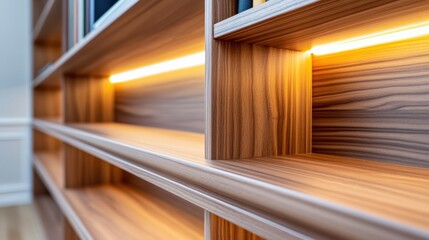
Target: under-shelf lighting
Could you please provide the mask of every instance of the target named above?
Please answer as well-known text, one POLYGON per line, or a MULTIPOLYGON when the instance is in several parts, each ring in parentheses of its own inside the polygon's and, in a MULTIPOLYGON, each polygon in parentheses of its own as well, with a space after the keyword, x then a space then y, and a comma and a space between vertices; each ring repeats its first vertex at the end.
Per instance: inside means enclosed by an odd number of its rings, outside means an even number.
POLYGON ((313 47, 309 52, 315 55, 322 55, 357 49, 376 45, 398 41, 427 35, 429 35, 429 22, 425 22, 417 24, 411 25, 398 28, 359 37, 345 40, 341 41, 313 47))
POLYGON ((110 82, 113 83, 125 82, 126 81, 138 79, 163 73, 165 73, 177 70, 189 68, 197 66, 204 65, 205 61, 205 52, 203 51, 197 53, 178 58, 143 67, 125 72, 113 75, 110 78, 110 82))

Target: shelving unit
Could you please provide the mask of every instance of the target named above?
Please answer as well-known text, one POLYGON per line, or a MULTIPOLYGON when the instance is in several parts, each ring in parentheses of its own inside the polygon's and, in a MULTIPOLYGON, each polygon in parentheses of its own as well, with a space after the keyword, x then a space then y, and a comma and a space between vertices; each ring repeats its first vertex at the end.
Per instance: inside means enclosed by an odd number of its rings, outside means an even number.
MULTIPOLYGON (((427 118, 429 75, 426 70, 429 46, 423 37, 323 56, 313 55, 307 51, 315 46, 427 20, 429 4, 423 1, 359 1, 273 0, 237 15, 234 1, 225 0, 187 1, 128 0, 118 7, 108 20, 87 35, 70 50, 58 53, 48 68, 34 76, 34 164, 36 180, 35 194, 43 212, 49 211, 48 205, 59 206, 48 214, 47 223, 63 218, 48 235, 55 239, 238 239, 310 239, 327 238, 350 239, 429 239, 429 160, 427 118), (205 65, 156 75, 113 85, 108 79, 110 75, 200 52, 205 48, 205 65)), ((48 54, 52 48, 37 48, 56 30, 49 25, 64 8, 53 7, 63 1, 35 1, 34 10, 44 32, 37 34, 34 51, 36 66, 42 65, 36 60, 48 54)), ((68 32, 61 28, 61 43, 68 32)))

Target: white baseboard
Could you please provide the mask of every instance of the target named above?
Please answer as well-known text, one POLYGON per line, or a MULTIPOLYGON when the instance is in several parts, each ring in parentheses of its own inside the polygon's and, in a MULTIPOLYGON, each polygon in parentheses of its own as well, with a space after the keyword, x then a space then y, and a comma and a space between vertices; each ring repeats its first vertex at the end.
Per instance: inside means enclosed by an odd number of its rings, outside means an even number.
POLYGON ((7 207, 21 205, 30 204, 32 201, 32 192, 30 191, 25 191, 21 192, 18 192, 0 193, 0 207, 7 207))

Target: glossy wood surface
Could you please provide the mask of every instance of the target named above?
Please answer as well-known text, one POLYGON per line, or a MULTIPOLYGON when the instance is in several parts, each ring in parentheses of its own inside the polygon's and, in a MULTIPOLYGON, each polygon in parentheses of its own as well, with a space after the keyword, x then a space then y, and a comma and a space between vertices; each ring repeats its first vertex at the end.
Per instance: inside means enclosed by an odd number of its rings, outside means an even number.
POLYGON ((182 70, 128 82, 120 84, 115 84, 115 121, 117 122, 141 125, 203 133, 205 124, 204 119, 204 66, 200 66, 194 68, 182 70))
POLYGON ((259 6, 235 15, 233 1, 223 0, 213 0, 221 12, 216 19, 214 27, 214 37, 218 39, 250 43, 282 48, 305 51, 316 45, 334 42, 363 35, 387 30, 422 22, 428 21, 429 7, 428 1, 396 0, 362 0, 358 1, 350 0, 293 0, 289 1, 279 0, 272 0, 259 6))
POLYGON ((208 83, 207 91, 210 91, 210 99, 207 100, 210 122, 207 128, 207 158, 212 159, 234 159, 264 156, 272 156, 284 154, 306 153, 311 151, 311 60, 310 55, 306 53, 260 46, 217 41, 212 44, 213 55, 211 68, 212 74, 208 83))
POLYGON ((271 239, 300 238, 304 236, 346 238, 361 237, 364 231, 366 237, 400 238, 423 239, 429 236, 427 221, 429 214, 426 210, 429 199, 429 193, 426 187, 429 183, 429 169, 419 168, 353 159, 328 155, 310 154, 285 157, 271 157, 230 161, 205 161, 203 155, 202 134, 200 140, 200 151, 191 136, 177 134, 173 131, 167 134, 168 130, 126 126, 107 124, 75 125, 71 127, 46 123, 39 121, 36 126, 54 134, 58 133, 63 141, 70 141, 77 146, 130 171, 141 177, 150 179, 173 192, 179 192, 183 198, 252 231, 260 236, 271 239), (186 184, 186 187, 172 182, 164 183, 165 179, 154 176, 154 171, 149 169, 156 169, 156 173, 186 184), (240 213, 222 211, 231 203, 241 208, 240 213), (168 136, 175 136, 176 143, 166 140, 168 136), (260 216, 264 216, 265 226, 258 221, 260 216), (191 187, 200 193, 190 193, 187 187, 191 187), (321 218, 330 218, 329 222, 318 220, 321 218), (213 201, 213 197, 223 204, 219 205, 213 201), (245 211, 252 208, 252 216, 245 211), (124 158, 132 160, 126 165, 124 158), (152 140, 146 142, 145 137, 152 140), (202 202, 200 196, 205 196, 202 202))
POLYGON ((428 125, 429 113, 429 41, 427 37, 414 39, 351 51, 323 56, 314 56, 313 61, 313 110, 313 132, 313 151, 318 153, 337 154, 381 161, 429 167, 429 129, 428 125))
POLYGON ((113 21, 97 28, 86 36, 83 40, 65 54, 51 67, 35 78, 33 85, 59 85, 58 80, 64 72, 79 75, 109 76, 113 74, 172 59, 204 50, 204 1, 187 0, 178 2, 171 0, 166 1, 148 0, 143 1, 127 0, 114 14, 113 21))
POLYGON ((71 190, 67 190, 66 195, 79 216, 81 216, 84 223, 89 229, 95 239, 141 239, 142 237, 146 239, 203 239, 203 222, 199 219, 195 218, 192 214, 172 206, 168 201, 157 198, 126 185, 106 185, 95 187, 71 190))
MULTIPOLYGON (((52 152, 41 152, 36 154, 36 168, 49 188, 50 192, 60 198, 55 200, 62 202, 63 206, 62 210, 68 218, 79 223, 73 225, 73 228, 86 234, 79 236, 84 239, 117 239, 122 236, 128 239, 138 239, 143 236, 148 239, 170 239, 174 236, 179 239, 203 239, 203 221, 194 212, 187 212, 187 208, 176 207, 173 203, 169 203, 167 198, 163 198, 158 195, 146 193, 135 187, 124 184, 111 184, 97 187, 95 186, 63 190, 61 181, 67 174, 62 164, 60 155, 52 152), (105 208, 100 212, 100 208, 105 208)), ((88 186, 97 182, 84 182, 88 186)), ((73 187, 77 187, 76 182, 72 182, 73 187)), ((91 166, 90 161, 84 164, 91 166)))
POLYGON ((64 113, 64 122, 98 122, 111 121, 113 120, 114 102, 114 92, 112 84, 108 80, 107 78, 99 77, 78 77, 66 76, 63 81, 63 88, 62 86, 64 97, 63 103, 64 113))

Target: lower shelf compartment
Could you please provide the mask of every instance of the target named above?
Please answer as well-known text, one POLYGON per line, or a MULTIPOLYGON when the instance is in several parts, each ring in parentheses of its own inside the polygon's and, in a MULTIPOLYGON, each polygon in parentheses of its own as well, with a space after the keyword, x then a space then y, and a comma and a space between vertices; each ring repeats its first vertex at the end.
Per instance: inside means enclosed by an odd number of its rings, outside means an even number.
MULTIPOLYGON (((38 174, 68 220, 81 239, 192 239, 204 239, 204 229, 203 210, 184 201, 167 192, 128 174, 124 173, 122 182, 117 184, 107 184, 65 189, 63 184, 64 174, 64 168, 61 151, 43 151, 34 154, 34 164, 38 174)), ((41 204, 46 207, 52 204, 52 199, 41 198, 41 204)), ((51 213, 46 216, 52 218, 51 213)))
POLYGON ((110 185, 90 187, 80 189, 66 190, 65 194, 71 205, 91 234, 96 239, 199 239, 203 239, 203 222, 191 213, 173 206, 166 201, 145 193, 131 186, 124 184, 110 185))

